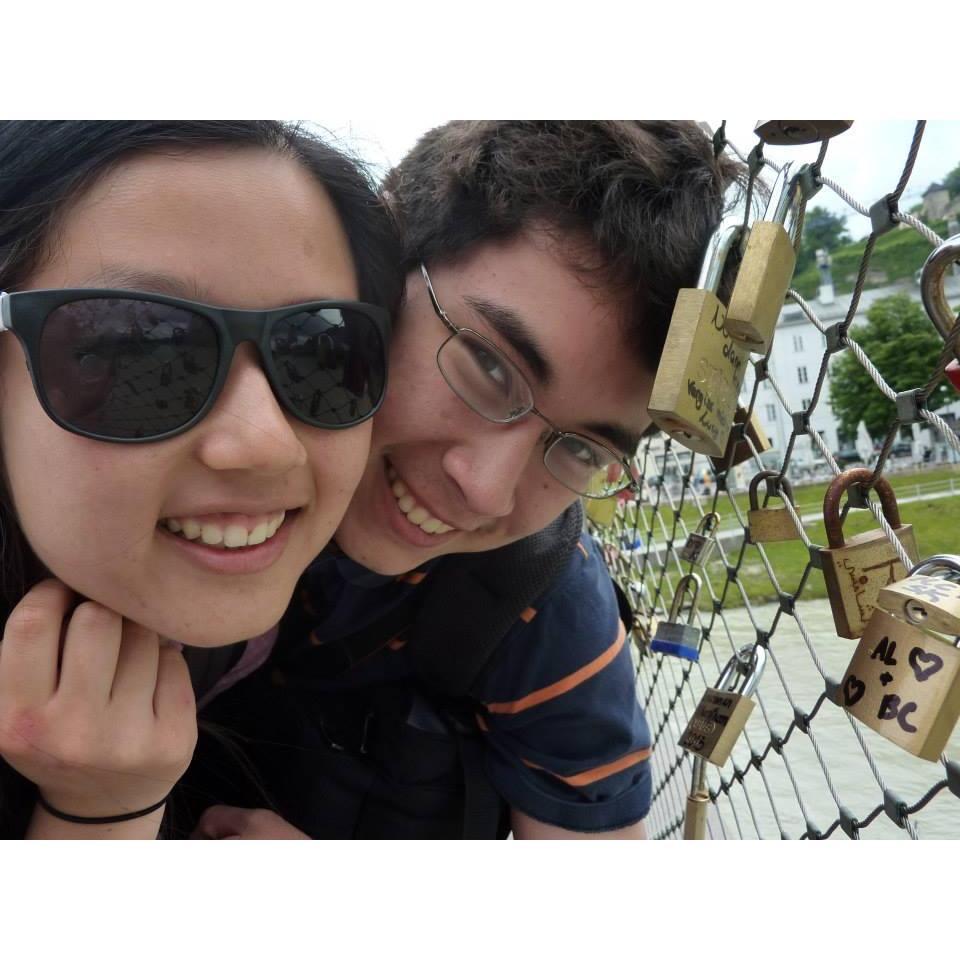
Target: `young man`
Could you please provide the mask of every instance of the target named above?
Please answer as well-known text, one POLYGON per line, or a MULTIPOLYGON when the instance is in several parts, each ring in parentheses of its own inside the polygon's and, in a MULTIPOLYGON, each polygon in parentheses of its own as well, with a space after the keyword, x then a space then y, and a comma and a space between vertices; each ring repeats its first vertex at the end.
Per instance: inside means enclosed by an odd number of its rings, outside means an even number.
MULTIPOLYGON (((695 285, 705 243, 720 217, 725 189, 737 172, 692 122, 454 122, 427 134, 385 181, 384 190, 402 232, 408 286, 393 340, 387 400, 375 418, 372 449, 364 477, 335 539, 342 555, 321 558, 308 572, 272 662, 273 711, 287 711, 272 746, 257 759, 279 812, 313 836, 484 836, 511 829, 515 837, 641 837, 650 799, 650 734, 635 695, 634 672, 613 588, 595 543, 580 531, 579 495, 615 492, 630 483, 629 460, 650 423, 646 408, 678 288, 695 285), (501 624, 495 615, 523 595, 527 600, 501 624), (498 800, 510 811, 497 826, 498 800), (519 583, 540 571, 542 581, 519 583)), ((282 825, 268 814, 213 808, 200 824, 203 835, 276 836, 282 825)), ((269 702, 263 677, 258 696, 269 702)))

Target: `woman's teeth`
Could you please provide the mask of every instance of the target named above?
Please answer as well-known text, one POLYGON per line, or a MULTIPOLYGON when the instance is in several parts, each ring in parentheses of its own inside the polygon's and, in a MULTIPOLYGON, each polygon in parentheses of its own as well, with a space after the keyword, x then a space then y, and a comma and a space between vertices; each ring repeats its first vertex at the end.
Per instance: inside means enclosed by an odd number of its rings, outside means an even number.
POLYGON ((414 499, 392 468, 388 468, 388 477, 391 483, 391 488, 399 508, 404 514, 407 520, 429 534, 440 534, 449 532, 456 529, 434 517, 414 499))
POLYGON ((200 540, 203 544, 223 548, 235 548, 259 545, 272 537, 285 519, 285 511, 281 511, 250 529, 238 524, 221 525, 212 523, 203 523, 193 518, 166 519, 161 522, 168 530, 189 540, 200 540))

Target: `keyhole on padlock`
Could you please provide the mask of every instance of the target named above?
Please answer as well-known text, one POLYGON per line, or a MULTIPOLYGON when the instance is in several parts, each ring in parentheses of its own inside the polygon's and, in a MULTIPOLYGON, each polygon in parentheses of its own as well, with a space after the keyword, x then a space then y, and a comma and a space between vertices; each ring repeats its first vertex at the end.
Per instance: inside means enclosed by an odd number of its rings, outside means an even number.
POLYGON ((908 621, 914 624, 922 623, 928 616, 927 610, 922 603, 914 599, 906 601, 904 608, 905 614, 908 621))

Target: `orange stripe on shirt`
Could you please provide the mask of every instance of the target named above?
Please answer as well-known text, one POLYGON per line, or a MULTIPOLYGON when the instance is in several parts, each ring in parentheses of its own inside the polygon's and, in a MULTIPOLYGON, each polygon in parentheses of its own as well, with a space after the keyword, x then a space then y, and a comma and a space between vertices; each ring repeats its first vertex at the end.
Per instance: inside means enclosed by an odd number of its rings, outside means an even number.
POLYGON ((592 661, 579 669, 556 682, 533 692, 515 701, 485 704, 489 713, 506 714, 515 714, 553 699, 569 691, 597 674, 613 661, 623 647, 625 640, 625 632, 623 624, 618 619, 618 633, 615 641, 610 647, 592 661))
POLYGON ((588 553, 582 542, 578 541, 577 546, 584 556, 585 558, 589 558, 588 553))
POLYGON ((648 759, 652 753, 651 748, 646 748, 622 757, 614 761, 571 776, 562 776, 532 762, 522 758, 524 764, 530 768, 543 771, 571 786, 576 787, 585 786, 610 776, 648 759))
POLYGON ((538 611, 532 607, 527 607, 520 615, 520 619, 529 624, 536 616, 538 611))
POLYGON ((421 571, 412 571, 407 573, 398 575, 394 580, 414 585, 421 583, 426 578, 427 574, 421 571))

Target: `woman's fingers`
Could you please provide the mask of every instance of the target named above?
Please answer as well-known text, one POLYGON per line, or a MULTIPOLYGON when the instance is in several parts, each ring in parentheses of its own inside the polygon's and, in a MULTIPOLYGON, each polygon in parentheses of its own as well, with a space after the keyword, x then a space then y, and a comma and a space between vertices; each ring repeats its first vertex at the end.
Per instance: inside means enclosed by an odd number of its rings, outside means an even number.
POLYGON ((57 693, 59 698, 83 703, 90 707, 107 703, 113 686, 122 637, 122 619, 119 614, 95 602, 88 601, 79 605, 73 613, 66 631, 57 693))
POLYGON ((46 703, 57 689, 60 643, 64 622, 75 595, 60 581, 49 578, 31 589, 16 606, 7 620, 0 649, 0 700, 14 699, 22 706, 40 705, 46 703))
POLYGON ((153 702, 158 673, 160 644, 158 635, 140 624, 124 619, 122 627, 122 637, 111 694, 111 702, 119 706, 142 707, 146 710, 153 712, 153 702))

